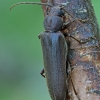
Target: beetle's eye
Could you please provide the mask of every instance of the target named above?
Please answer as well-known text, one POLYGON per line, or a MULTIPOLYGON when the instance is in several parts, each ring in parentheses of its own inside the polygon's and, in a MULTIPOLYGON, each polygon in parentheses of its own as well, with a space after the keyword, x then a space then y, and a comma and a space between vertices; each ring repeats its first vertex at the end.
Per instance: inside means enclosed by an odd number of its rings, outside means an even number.
POLYGON ((59 16, 62 16, 60 17, 64 16, 65 13, 63 9, 61 8, 60 7, 58 14, 59 12, 59 16))

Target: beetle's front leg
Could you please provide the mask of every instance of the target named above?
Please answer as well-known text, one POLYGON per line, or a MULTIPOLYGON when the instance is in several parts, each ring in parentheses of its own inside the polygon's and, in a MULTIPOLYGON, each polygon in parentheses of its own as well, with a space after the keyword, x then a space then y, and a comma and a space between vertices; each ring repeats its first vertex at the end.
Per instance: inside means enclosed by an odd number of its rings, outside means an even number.
POLYGON ((40 73, 44 78, 45 78, 44 72, 45 74, 44 68, 43 68, 40 73))
POLYGON ((71 20, 73 21, 65 22, 63 23, 63 27, 68 25, 75 21, 76 19, 71 20))

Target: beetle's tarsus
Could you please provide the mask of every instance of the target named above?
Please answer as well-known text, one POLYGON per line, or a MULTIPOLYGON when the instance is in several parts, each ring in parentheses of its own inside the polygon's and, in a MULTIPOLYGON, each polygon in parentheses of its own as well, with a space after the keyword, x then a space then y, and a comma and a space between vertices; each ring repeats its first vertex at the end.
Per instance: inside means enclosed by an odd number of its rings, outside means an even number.
POLYGON ((40 73, 45 79, 44 70, 45 69, 42 69, 40 73))

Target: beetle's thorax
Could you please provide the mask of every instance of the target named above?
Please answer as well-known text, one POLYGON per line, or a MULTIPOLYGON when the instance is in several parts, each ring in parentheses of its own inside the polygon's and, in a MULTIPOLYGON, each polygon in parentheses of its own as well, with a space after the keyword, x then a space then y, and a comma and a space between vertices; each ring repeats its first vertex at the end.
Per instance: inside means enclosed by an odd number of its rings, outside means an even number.
POLYGON ((45 17, 44 22, 44 26, 46 31, 52 32, 56 32, 61 30, 63 26, 63 18, 62 17, 64 16, 64 12, 62 8, 58 6, 54 7, 52 7, 49 12, 47 16, 45 17))

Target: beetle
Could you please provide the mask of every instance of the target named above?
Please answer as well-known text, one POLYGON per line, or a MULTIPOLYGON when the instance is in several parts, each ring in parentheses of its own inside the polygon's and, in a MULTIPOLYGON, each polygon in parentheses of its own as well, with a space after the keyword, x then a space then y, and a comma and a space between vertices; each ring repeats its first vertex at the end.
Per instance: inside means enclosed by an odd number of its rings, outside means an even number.
MULTIPOLYGON (((51 4, 47 4, 46 6, 48 6, 47 9, 47 14, 45 18, 44 19, 44 25, 45 31, 43 32, 39 35, 39 40, 40 38, 43 53, 44 67, 44 68, 41 73, 42 76, 46 78, 46 80, 49 92, 52 99, 53 100, 65 100, 66 98, 66 94, 67 90, 66 83, 67 76, 66 71, 67 52, 67 46, 64 35, 62 33, 60 30, 63 28, 64 22, 63 18, 65 15, 65 11, 61 8, 63 7, 57 6, 51 6, 51 4), (45 72, 45 76, 44 74, 45 72)), ((27 3, 22 3, 24 2, 20 3, 19 3, 12 6, 11 9, 15 6, 21 4, 29 4, 29 2, 27 3)), ((44 5, 45 5, 45 3, 39 3, 37 4, 44 5)), ((32 3, 35 4, 37 3, 32 3)))
MULTIPOLYGON (((66 79, 67 77, 66 72, 66 68, 67 52, 67 47, 65 39, 63 35, 60 31, 62 29, 63 25, 63 21, 61 17, 64 16, 64 12, 61 8, 57 6, 58 7, 52 7, 48 15, 45 17, 44 22, 44 26, 46 31, 41 33, 39 36, 40 40, 41 40, 41 44, 43 53, 44 65, 44 70, 41 72, 45 72, 45 76, 46 78, 49 91, 49 92, 51 96, 52 100, 65 100, 66 96, 67 87, 66 86, 66 79)), ((42 73, 41 73, 42 75, 44 74, 42 73)))

